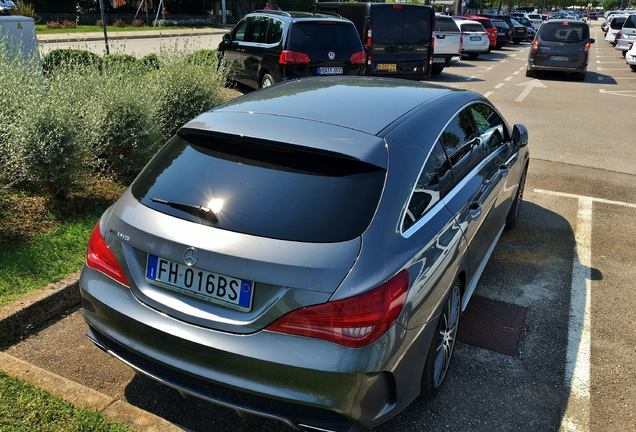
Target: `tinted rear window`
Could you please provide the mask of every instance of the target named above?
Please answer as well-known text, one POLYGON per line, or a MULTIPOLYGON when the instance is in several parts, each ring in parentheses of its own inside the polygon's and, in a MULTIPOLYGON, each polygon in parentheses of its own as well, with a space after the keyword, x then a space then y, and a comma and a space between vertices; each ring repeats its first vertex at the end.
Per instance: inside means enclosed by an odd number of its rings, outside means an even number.
POLYGON ((461 30, 465 32, 484 32, 484 28, 480 24, 476 24, 466 23, 465 24, 461 24, 461 30))
POLYGON ((587 24, 582 23, 580 24, 571 22, 555 23, 546 22, 540 28, 539 32, 542 40, 552 42, 581 42, 589 37, 589 32, 587 24))
POLYGON ((436 19, 435 22, 434 30, 436 31, 447 32, 459 32, 459 29, 453 19, 452 18, 450 19, 436 19))
POLYGON ((359 36, 354 26, 343 22, 341 23, 333 21, 321 21, 319 22, 296 22, 291 26, 290 45, 288 49, 304 52, 308 52, 318 50, 327 52, 336 49, 348 49, 352 52, 362 51, 363 50, 359 36))
POLYGON ((382 45, 403 44, 424 45, 430 43, 431 31, 430 24, 432 20, 431 12, 429 8, 415 5, 396 5, 381 5, 381 7, 372 7, 373 37, 374 43, 382 45))
POLYGON ((385 171, 374 166, 336 155, 296 150, 269 143, 263 143, 201 135, 175 136, 151 161, 132 186, 132 193, 143 204, 158 211, 195 222, 237 232, 278 239, 313 242, 333 242, 349 240, 362 234, 372 219, 383 188, 385 171), (180 205, 169 206, 152 200, 152 198, 195 206, 212 207, 211 200, 221 200, 222 206, 215 216, 204 218, 202 212, 184 210, 180 205))
POLYGON ((630 15, 626 20, 623 25, 623 28, 636 28, 636 14, 632 14, 634 15, 630 15))
POLYGON ((613 18, 611 22, 610 23, 610 27, 613 29, 621 29, 626 20, 626 18, 622 17, 624 18, 613 18))
POLYGON ((509 27, 504 21, 500 20, 492 20, 493 24, 498 28, 509 29, 509 27))

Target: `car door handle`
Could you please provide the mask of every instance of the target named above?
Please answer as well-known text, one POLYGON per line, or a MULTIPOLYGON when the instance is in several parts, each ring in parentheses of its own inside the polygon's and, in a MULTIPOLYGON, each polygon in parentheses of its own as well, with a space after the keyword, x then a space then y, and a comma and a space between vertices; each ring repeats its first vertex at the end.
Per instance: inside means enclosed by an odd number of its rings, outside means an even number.
POLYGON ((482 203, 478 201, 475 201, 471 203, 469 207, 469 211, 470 217, 474 220, 478 219, 482 212, 483 208, 483 207, 482 203))
POLYGON ((507 164, 503 164, 499 166, 499 172, 502 177, 506 177, 509 173, 509 167, 507 164))

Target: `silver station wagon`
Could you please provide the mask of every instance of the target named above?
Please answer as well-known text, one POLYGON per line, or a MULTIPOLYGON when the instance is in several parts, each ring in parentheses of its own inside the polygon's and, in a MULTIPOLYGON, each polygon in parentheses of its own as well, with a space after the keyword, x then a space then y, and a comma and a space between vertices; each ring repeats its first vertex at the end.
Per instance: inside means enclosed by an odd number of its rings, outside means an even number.
POLYGON ((102 215, 90 238, 80 284, 89 339, 139 372, 187 394, 242 411, 280 420, 294 428, 307 431, 350 431, 370 429, 397 414, 422 394, 429 396, 440 390, 452 358, 459 319, 504 228, 517 224, 529 159, 527 128, 517 124, 511 128, 489 101, 477 93, 388 78, 360 77, 324 77, 293 80, 251 93, 201 115, 184 125, 149 163, 121 198, 102 215))

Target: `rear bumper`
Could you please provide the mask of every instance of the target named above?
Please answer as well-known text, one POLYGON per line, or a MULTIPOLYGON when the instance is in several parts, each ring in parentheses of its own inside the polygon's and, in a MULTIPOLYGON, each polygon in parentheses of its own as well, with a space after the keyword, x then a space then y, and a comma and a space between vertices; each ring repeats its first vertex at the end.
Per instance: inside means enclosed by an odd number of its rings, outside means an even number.
POLYGON ((426 342, 416 343, 417 349, 405 350, 416 339, 431 341, 434 326, 416 330, 405 330, 396 324, 383 337, 368 347, 353 349, 323 341, 263 331, 246 335, 237 335, 195 326, 158 312, 139 301, 127 287, 105 283, 93 276, 79 279, 84 312, 84 317, 89 326, 87 335, 97 346, 116 357, 138 372, 186 394, 241 411, 279 420, 299 430, 352 431, 368 429, 395 415, 419 395, 419 386, 413 385, 414 365, 406 359, 424 359, 426 342), (402 348, 390 343, 397 339, 406 339, 402 348))

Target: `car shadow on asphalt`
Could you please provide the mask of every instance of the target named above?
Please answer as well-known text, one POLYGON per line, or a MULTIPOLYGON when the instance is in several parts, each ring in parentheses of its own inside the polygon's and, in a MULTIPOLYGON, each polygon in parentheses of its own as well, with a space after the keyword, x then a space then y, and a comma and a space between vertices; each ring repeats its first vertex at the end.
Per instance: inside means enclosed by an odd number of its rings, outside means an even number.
POLYGON ((559 72, 550 72, 545 71, 536 73, 535 78, 544 81, 567 81, 578 82, 597 85, 617 85, 618 83, 615 79, 610 76, 596 72, 587 71, 586 76, 584 81, 579 81, 574 74, 559 72))

